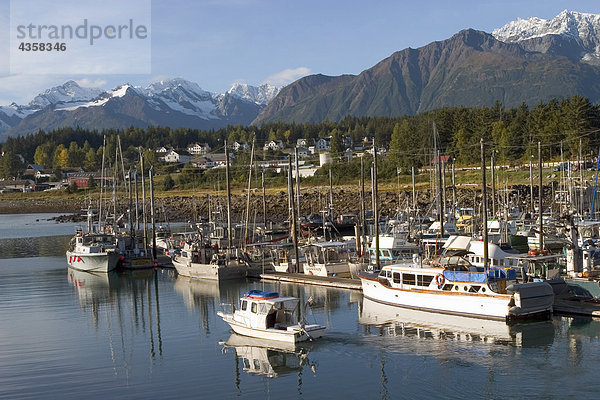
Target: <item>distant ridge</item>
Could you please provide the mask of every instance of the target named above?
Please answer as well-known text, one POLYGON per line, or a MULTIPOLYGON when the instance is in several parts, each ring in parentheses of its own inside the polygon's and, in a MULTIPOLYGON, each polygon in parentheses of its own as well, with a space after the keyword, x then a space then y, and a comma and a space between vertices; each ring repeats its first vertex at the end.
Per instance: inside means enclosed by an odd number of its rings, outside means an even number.
POLYGON ((46 131, 62 127, 78 127, 98 130, 111 128, 144 127, 151 125, 205 129, 220 128, 232 124, 248 125, 265 105, 276 95, 279 89, 267 84, 256 87, 245 84, 234 84, 230 90, 222 94, 212 93, 204 90, 197 84, 181 78, 174 78, 153 83, 144 88, 125 84, 106 91, 98 88, 85 88, 72 81, 67 81, 62 85, 51 88, 38 95, 26 105, 11 104, 0 108, 0 139, 9 135, 26 135, 42 129, 46 131))
POLYGON ((494 35, 470 29, 464 30, 446 40, 435 42, 420 48, 399 51, 358 75, 327 76, 315 75, 302 78, 283 89, 260 113, 252 124, 259 124, 276 121, 293 122, 320 122, 325 119, 337 122, 346 116, 397 116, 410 115, 442 107, 461 106, 490 106, 499 100, 505 107, 513 107, 525 102, 531 105, 554 98, 568 97, 577 94, 588 98, 593 102, 600 100, 600 71, 595 60, 599 58, 597 52, 600 47, 600 15, 564 11, 550 22, 538 19, 520 20, 494 31, 494 35))

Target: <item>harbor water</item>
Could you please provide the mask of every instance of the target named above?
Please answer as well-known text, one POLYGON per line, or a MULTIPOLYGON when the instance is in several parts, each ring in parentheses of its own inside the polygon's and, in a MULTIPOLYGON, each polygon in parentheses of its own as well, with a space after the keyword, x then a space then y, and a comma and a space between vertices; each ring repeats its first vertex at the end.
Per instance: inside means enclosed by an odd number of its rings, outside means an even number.
POLYGON ((508 325, 502 322, 444 316, 385 306, 363 298, 359 291, 253 280, 221 283, 178 277, 172 268, 95 275, 67 269, 65 250, 76 225, 53 223, 47 214, 0 215, 0 399, 181 399, 185 398, 238 399, 322 399, 479 398, 494 399, 521 398, 560 399, 565 398, 594 399, 600 396, 597 370, 600 365, 600 320, 555 316, 550 320, 508 325), (324 338, 291 348, 235 336, 216 314, 223 304, 234 303, 249 289, 261 289, 298 297, 304 302, 312 295, 315 304, 306 311, 307 321, 328 326, 324 338))

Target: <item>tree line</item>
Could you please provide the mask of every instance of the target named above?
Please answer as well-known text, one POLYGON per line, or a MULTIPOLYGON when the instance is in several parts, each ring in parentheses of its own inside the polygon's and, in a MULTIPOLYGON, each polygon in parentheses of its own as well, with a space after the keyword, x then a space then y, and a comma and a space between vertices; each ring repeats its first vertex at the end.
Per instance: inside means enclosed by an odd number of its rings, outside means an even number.
MULTIPOLYGON (((416 115, 392 118, 386 117, 347 117, 338 122, 326 121, 319 123, 270 123, 259 126, 246 126, 236 125, 214 130, 205 130, 159 127, 116 129, 93 131, 76 128, 61 128, 48 132, 40 131, 34 134, 8 139, 1 147, 5 155, 0 162, 0 177, 15 176, 15 154, 19 154, 28 162, 33 162, 46 168, 61 169, 78 166, 88 170, 98 170, 103 154, 107 163, 113 163, 115 155, 116 135, 120 138, 123 157, 133 164, 139 160, 139 148, 145 149, 144 156, 148 165, 156 163, 154 150, 159 147, 185 148, 195 142, 208 143, 215 152, 223 152, 224 141, 250 142, 254 139, 258 148, 270 140, 281 140, 287 147, 294 147, 298 139, 331 138, 331 151, 338 172, 343 171, 354 178, 359 170, 356 162, 343 163, 344 138, 351 138, 355 146, 367 138, 374 139, 377 147, 389 149, 380 171, 394 175, 397 170, 410 173, 411 168, 430 164, 433 154, 434 139, 441 153, 450 156, 459 164, 475 164, 479 162, 479 139, 485 140, 488 149, 495 151, 500 162, 516 162, 528 160, 532 154, 537 155, 537 141, 541 142, 544 159, 557 158, 561 153, 566 157, 576 158, 580 151, 587 156, 600 146, 600 107, 580 96, 541 102, 532 107, 524 103, 518 107, 507 109, 499 102, 490 107, 452 107, 439 109, 416 115), (437 134, 434 138, 434 124, 437 134)), ((283 154, 258 151, 255 159, 277 158, 283 154)), ((247 156, 240 156, 237 164, 246 162, 247 156)))

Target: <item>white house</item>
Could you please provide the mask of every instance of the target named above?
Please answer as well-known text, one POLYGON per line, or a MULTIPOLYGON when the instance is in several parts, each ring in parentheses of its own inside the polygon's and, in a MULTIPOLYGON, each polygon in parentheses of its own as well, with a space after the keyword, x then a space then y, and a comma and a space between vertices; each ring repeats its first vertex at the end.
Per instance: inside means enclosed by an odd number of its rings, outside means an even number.
POLYGON ((278 141, 270 141, 266 143, 265 142, 264 149, 266 151, 271 150, 275 151, 280 150, 284 148, 283 142, 280 140, 276 140, 278 141))
POLYGON ((167 153, 172 149, 168 148, 167 148, 163 146, 155 150, 156 153, 167 153))
POLYGON ((300 158, 307 158, 311 156, 313 154, 305 147, 299 146, 298 148, 297 146, 298 156, 300 158))
POLYGON ((244 151, 248 151, 251 150, 251 146, 247 143, 244 142, 244 143, 236 141, 231 145, 234 152, 244 151))
POLYGON ((187 150, 190 154, 195 155, 202 155, 207 153, 210 152, 211 148, 208 144, 209 143, 193 143, 187 147, 187 150))
MULTIPOLYGON (((225 153, 215 153, 217 154, 213 154, 207 155, 207 158, 211 160, 214 164, 214 167, 224 167, 226 164, 226 158, 225 153)), ((233 154, 229 154, 230 160, 230 165, 233 160, 235 160, 235 155, 233 154)))
POLYGON ((299 147, 307 147, 307 139, 303 138, 298 138, 297 141, 296 145, 299 147))
POLYGON ((185 164, 189 162, 193 159, 192 155, 187 152, 188 151, 178 150, 171 150, 166 154, 164 158, 165 162, 174 163, 183 163, 185 164))
POLYGON ((216 166, 215 162, 211 159, 205 156, 202 156, 202 157, 192 160, 191 163, 192 166, 197 168, 206 169, 212 168, 216 166))
POLYGON ((332 138, 328 137, 330 138, 322 138, 318 139, 315 143, 315 151, 328 151, 331 149, 330 140, 332 138))

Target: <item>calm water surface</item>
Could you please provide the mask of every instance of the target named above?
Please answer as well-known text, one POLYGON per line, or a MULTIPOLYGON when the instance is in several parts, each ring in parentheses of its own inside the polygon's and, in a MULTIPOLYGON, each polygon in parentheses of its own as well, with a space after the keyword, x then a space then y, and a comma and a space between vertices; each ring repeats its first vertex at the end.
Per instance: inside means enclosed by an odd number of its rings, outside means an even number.
POLYGON ((507 326, 503 323, 447 317, 387 307, 363 299, 360 292, 254 281, 222 284, 183 279, 170 270, 92 275, 67 269, 64 252, 74 225, 53 224, 43 215, 7 216, 0 216, 0 399, 60 398, 67 399, 296 398, 300 399, 439 398, 599 398, 600 321, 559 317, 549 321, 507 326), (272 348, 230 333, 227 325, 216 316, 221 304, 238 300, 240 294, 255 287, 304 298, 315 297, 315 306, 309 311, 306 319, 329 326, 324 339, 295 348, 272 348))

